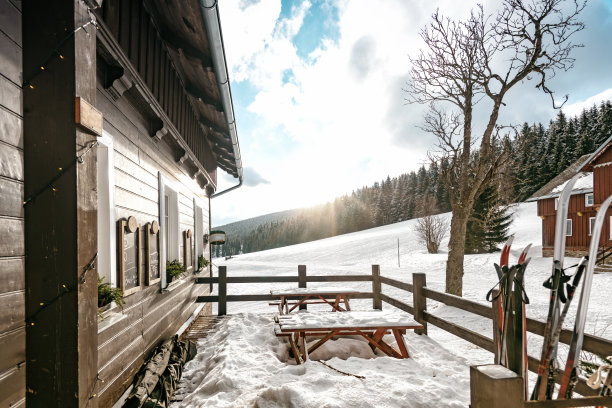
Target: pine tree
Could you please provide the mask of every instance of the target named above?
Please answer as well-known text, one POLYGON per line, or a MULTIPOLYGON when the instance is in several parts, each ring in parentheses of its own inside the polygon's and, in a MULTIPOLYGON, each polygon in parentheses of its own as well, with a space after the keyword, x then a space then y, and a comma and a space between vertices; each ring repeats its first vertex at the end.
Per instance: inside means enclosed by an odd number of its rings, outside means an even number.
POLYGON ((512 215, 508 213, 507 207, 501 204, 499 193, 496 185, 488 185, 482 192, 477 199, 469 221, 468 222, 466 233, 466 253, 484 253, 493 252, 497 249, 497 245, 507 240, 508 236, 508 230, 512 221, 512 215))

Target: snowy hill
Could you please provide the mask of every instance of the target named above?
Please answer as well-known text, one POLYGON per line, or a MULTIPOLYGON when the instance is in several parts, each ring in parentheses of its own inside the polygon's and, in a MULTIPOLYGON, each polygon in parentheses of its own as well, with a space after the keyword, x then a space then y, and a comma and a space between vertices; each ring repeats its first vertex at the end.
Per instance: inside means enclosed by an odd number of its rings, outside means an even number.
POLYGON ((286 220, 298 214, 303 209, 292 209, 263 215, 235 222, 219 226, 213 227, 213 230, 222 230, 226 233, 228 237, 236 237, 244 235, 254 230, 259 226, 267 223, 271 223, 286 220))
MULTIPOLYGON (((408 332, 406 339, 412 359, 399 360, 369 353, 369 347, 362 341, 343 339, 327 342, 312 358, 321 360, 350 375, 338 373, 314 361, 300 366, 292 365, 285 342, 273 336, 272 309, 266 302, 228 303, 227 310, 232 316, 223 323, 212 336, 202 341, 199 346, 200 354, 187 366, 179 394, 185 401, 175 406, 253 406, 282 407, 291 406, 384 407, 429 406, 464 407, 469 404, 469 365, 492 363, 492 354, 431 325, 427 337, 408 332), (364 376, 360 380, 350 374, 364 376)), ((381 275, 407 282, 412 282, 412 273, 424 272, 430 289, 444 291, 446 252, 445 243, 440 254, 432 255, 419 243, 413 231, 416 219, 368 230, 288 247, 241 255, 227 261, 215 260, 219 265, 226 265, 229 276, 297 275, 297 264, 307 265, 308 274, 370 274, 372 263, 381 265, 381 275), (398 268, 397 239, 400 243, 400 264, 398 268)), ((544 321, 547 315, 549 291, 541 286, 551 273, 551 258, 541 258, 541 222, 536 213, 536 203, 517 204, 511 231, 515 236, 511 258, 511 263, 528 243, 534 244, 529 254, 531 260, 525 276, 525 288, 531 302, 526 308, 527 316, 544 321)), ((486 304, 485 294, 497 281, 493 263, 499 261, 499 253, 466 255, 463 294, 465 298, 486 304)), ((586 332, 612 340, 612 311, 609 306, 609 292, 612 287, 612 273, 594 275, 586 332)), ((427 306, 430 313, 492 338, 492 324, 490 320, 429 300, 427 306)), ((228 294, 268 293, 270 289, 291 286, 287 284, 236 284, 228 286, 228 294)), ((413 294, 383 285, 383 293, 411 304, 413 294)), ((528 353, 539 357, 542 342, 539 336, 528 334, 528 353)), ((353 310, 372 309, 372 300, 351 300, 353 310)), ((366 281, 346 284, 362 291, 371 291, 371 284, 366 281)), ((577 310, 575 301, 564 326, 571 328, 577 310)), ((568 348, 560 345, 559 356, 564 358, 568 348)), ((566 258, 565 266, 573 265, 578 259, 566 258)), ((386 303, 382 309, 394 309, 386 303)))

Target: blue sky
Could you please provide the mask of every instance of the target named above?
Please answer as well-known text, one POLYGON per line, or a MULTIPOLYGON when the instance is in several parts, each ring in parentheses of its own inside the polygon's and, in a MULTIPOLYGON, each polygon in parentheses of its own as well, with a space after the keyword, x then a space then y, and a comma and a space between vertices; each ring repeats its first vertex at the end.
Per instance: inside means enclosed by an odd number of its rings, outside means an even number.
MULTIPOLYGON (((427 161, 427 151, 434 148, 434 139, 419 129, 426 107, 405 104, 403 90, 410 68, 409 55, 415 55, 421 47, 418 30, 425 25, 437 7, 450 18, 464 18, 476 1, 434 0, 387 0, 380 2, 361 0, 242 0, 221 2, 219 6, 245 175, 245 186, 212 200, 213 226, 268 213, 322 203, 366 185, 416 169, 427 161)), ((612 55, 609 45, 612 41, 612 0, 590 0, 581 17, 588 27, 576 36, 576 41, 585 45, 575 51, 576 62, 573 70, 559 73, 550 83, 559 96, 570 94, 565 112, 572 114, 603 99, 612 99, 612 55)), ((502 123, 547 122, 555 113, 547 96, 534 89, 533 83, 526 81, 508 95, 501 119, 502 123)), ((236 181, 220 173, 219 190, 234 185, 236 181)), ((493 12, 499 5, 499 0, 488 0, 483 3, 486 12, 493 12)))

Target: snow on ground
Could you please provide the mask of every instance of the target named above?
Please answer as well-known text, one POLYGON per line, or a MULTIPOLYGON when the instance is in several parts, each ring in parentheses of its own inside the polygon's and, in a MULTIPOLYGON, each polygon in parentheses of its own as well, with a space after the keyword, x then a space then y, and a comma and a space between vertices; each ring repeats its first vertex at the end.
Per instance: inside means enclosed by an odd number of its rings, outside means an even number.
MULTIPOLYGON (((492 354, 431 325, 427 337, 408 332, 405 338, 412 358, 403 360, 373 354, 363 339, 341 339, 330 341, 310 357, 325 360, 331 367, 366 379, 340 373, 314 360, 298 367, 288 356, 286 341, 274 337, 272 320, 274 309, 265 302, 228 303, 227 310, 231 316, 220 324, 215 332, 199 342, 197 357, 186 366, 177 396, 184 401, 173 404, 173 408, 198 406, 215 407, 390 407, 467 406, 469 402, 469 365, 492 363, 492 354)), ((371 274, 371 264, 381 264, 381 275, 411 283, 412 273, 425 272, 428 288, 444 292, 446 251, 436 255, 428 254, 413 233, 415 220, 404 222, 313 242, 251 254, 240 255, 226 261, 218 259, 212 261, 217 265, 225 265, 229 276, 297 275, 297 264, 305 264, 310 275, 339 274, 371 274), (398 267, 397 239, 400 243, 400 267, 398 267)), ((541 221, 536 214, 536 202, 515 206, 515 219, 510 232, 515 235, 511 262, 528 243, 534 244, 528 256, 532 258, 525 277, 525 287, 531 302, 526 308, 527 316, 543 321, 547 316, 549 291, 541 286, 551 271, 551 258, 541 258, 541 221)), ((499 253, 466 256, 463 294, 465 298, 486 304, 485 294, 497 281, 492 264, 499 261, 499 253)), ((612 288, 612 274, 596 274, 594 278, 586 332, 612 339, 612 313, 607 292, 612 288)), ((490 320, 429 300, 428 312, 492 338, 492 325, 490 320)), ((260 294, 292 285, 279 284, 234 284, 228 286, 228 294, 260 294)), ((383 293, 411 304, 412 294, 383 284, 383 293)), ((540 357, 541 337, 528 335, 528 354, 540 357)), ((371 310, 372 300, 352 300, 351 307, 355 310, 371 310)), ((371 282, 348 282, 341 285, 371 292, 371 282)), ((575 314, 577 296, 564 326, 571 328, 575 314)), ((577 258, 566 258, 565 266, 576 264, 577 258)), ((568 348, 560 347, 559 355, 563 356, 568 348)), ((384 310, 394 308, 383 303, 384 310)), ((308 283, 312 287, 326 284, 308 283)), ((393 345, 392 336, 385 339, 393 345)))

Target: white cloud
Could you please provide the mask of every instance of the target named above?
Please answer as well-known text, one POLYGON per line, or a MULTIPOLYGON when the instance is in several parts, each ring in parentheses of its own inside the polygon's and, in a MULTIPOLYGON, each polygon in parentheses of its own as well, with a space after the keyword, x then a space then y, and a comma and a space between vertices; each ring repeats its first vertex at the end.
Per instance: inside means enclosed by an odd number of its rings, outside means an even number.
POLYGON ((568 105, 564 106, 562 109, 565 114, 569 116, 578 116, 585 109, 590 109, 594 105, 599 105, 603 101, 612 100, 612 87, 604 91, 590 97, 583 101, 578 101, 568 105))
MULTIPOLYGON (((243 161, 265 175, 270 184, 242 188, 215 200, 214 216, 244 218, 275 211, 319 203, 386 177, 414 170, 425 162, 427 149, 432 146, 432 139, 416 127, 422 120, 423 106, 404 106, 404 95, 401 90, 410 68, 409 55, 416 55, 422 44, 418 32, 438 7, 445 16, 464 19, 477 1, 472 2, 415 0, 386 0, 382 2, 359 0, 337 0, 339 38, 334 41, 327 39, 306 58, 301 58, 293 42, 312 6, 308 0, 294 7, 288 18, 278 20, 281 13, 281 1, 266 0, 240 8, 239 2, 225 1, 221 6, 224 40, 231 77, 234 82, 247 81, 256 92, 255 99, 247 106, 255 121, 246 125, 237 117, 243 161), (287 69, 294 73, 290 81, 285 81, 287 69), (241 126, 251 131, 243 133, 241 126)), ((530 82, 507 95, 508 107, 503 109, 501 119, 505 124, 536 120, 546 123, 554 114, 547 96, 534 89, 530 82)), ((484 1, 485 12, 493 12, 499 0, 484 1)), ((591 98, 583 102, 592 105, 591 98)))

